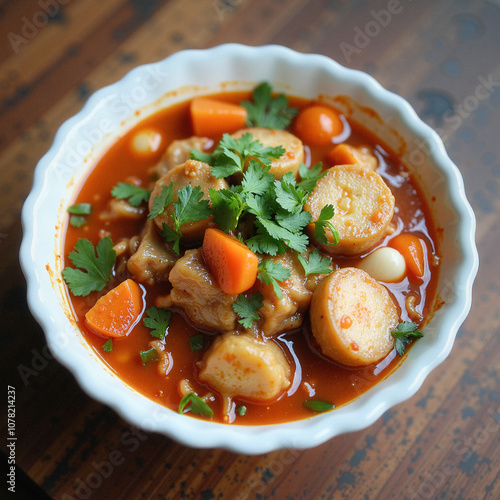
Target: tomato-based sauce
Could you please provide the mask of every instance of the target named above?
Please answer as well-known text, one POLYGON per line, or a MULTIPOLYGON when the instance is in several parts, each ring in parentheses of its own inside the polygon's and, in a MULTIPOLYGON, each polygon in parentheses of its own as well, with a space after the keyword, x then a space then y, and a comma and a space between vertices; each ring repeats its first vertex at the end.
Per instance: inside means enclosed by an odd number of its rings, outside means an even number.
MULTIPOLYGON (((217 334, 192 323, 180 308, 172 308, 172 315, 163 344, 167 354, 167 373, 160 373, 156 361, 143 365, 139 352, 149 349, 152 338, 149 329, 139 320, 127 337, 113 339, 113 348, 109 353, 102 350, 107 338, 92 333, 85 324, 85 315, 100 297, 131 275, 124 269, 118 270, 118 259, 113 280, 102 290, 80 298, 68 291, 78 325, 84 337, 104 363, 132 388, 161 405, 177 411, 182 394, 178 391, 181 381, 188 381, 194 392, 200 396, 211 394, 207 401, 214 412, 213 421, 224 422, 223 399, 213 388, 198 381, 199 362, 217 334), (203 333, 203 349, 192 352, 190 338, 203 333)), ((73 203, 88 203, 92 205, 92 213, 86 217, 86 224, 78 228, 67 224, 64 242, 64 267, 72 266, 68 256, 80 238, 87 238, 95 245, 108 234, 114 243, 140 235, 147 217, 147 209, 142 217, 135 220, 126 218, 104 221, 98 216, 107 210, 113 186, 132 179, 144 186, 152 185, 149 169, 158 163, 170 142, 194 135, 190 119, 189 102, 183 102, 158 112, 147 118, 115 142, 96 163, 79 189, 73 203), (160 140, 149 154, 140 154, 132 146, 134 136, 141 130, 155 130, 160 140)), ((291 384, 274 401, 257 402, 235 397, 233 409, 246 406, 246 414, 233 416, 235 423, 243 425, 261 425, 298 420, 314 416, 312 410, 304 405, 304 401, 315 400, 327 401, 338 407, 352 401, 396 370, 402 358, 395 350, 376 364, 360 367, 347 367, 333 361, 322 354, 311 332, 309 317, 306 313, 302 328, 281 333, 271 338, 282 350, 292 369, 291 384)), ((349 122, 342 116, 345 126, 341 142, 354 146, 368 145, 378 160, 378 171, 396 199, 391 231, 375 247, 390 246, 390 240, 400 233, 409 232, 417 235, 425 243, 426 259, 422 278, 407 272, 402 280, 392 283, 383 283, 398 306, 401 321, 414 321, 423 326, 435 307, 439 262, 436 233, 429 208, 411 174, 398 158, 361 126, 349 122), (408 296, 417 317, 408 314, 408 296)), ((322 161, 324 170, 333 166, 326 157, 333 144, 314 146, 304 142, 307 167, 322 161)), ((140 284, 144 294, 145 310, 155 305, 157 298, 168 294, 171 287, 169 281, 152 284, 140 284)), ((333 260, 338 267, 357 267, 364 255, 334 255, 333 260)), ((213 99, 235 103, 250 99, 251 92, 216 94, 213 99)), ((289 105, 299 109, 305 108, 311 102, 289 96, 289 105)), ((348 328, 353 320, 348 316, 341 318, 342 328, 348 328)), ((358 347, 354 341, 350 347, 355 351, 358 347)), ((206 418, 189 413, 191 417, 206 418)), ((219 138, 213 138, 216 145, 219 138)))

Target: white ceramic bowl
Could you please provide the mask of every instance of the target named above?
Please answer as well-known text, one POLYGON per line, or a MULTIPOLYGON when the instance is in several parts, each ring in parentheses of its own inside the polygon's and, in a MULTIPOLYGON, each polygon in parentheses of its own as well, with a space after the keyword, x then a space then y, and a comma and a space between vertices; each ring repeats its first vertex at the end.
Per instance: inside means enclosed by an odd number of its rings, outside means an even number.
POLYGON ((33 314, 44 329, 48 344, 55 357, 72 372, 88 394, 113 408, 125 419, 144 430, 159 432, 187 445, 200 448, 215 447, 250 454, 262 453, 281 448, 311 448, 339 434, 367 427, 391 407, 413 395, 433 368, 443 361, 449 353, 458 329, 470 309, 472 284, 477 271, 478 261, 474 240, 475 218, 464 192, 463 181, 457 168, 448 157, 439 136, 420 120, 406 101, 382 88, 374 79, 364 73, 345 68, 324 56, 303 54, 278 46, 251 47, 229 44, 205 50, 190 50, 177 53, 160 62, 135 68, 120 81, 94 93, 80 112, 61 126, 49 151, 40 161, 35 171, 33 188, 23 208, 24 237, 21 249, 21 261, 28 285, 28 301, 33 314), (146 116, 160 108, 198 95, 223 91, 250 89, 262 81, 269 81, 275 90, 307 98, 344 95, 349 100, 333 101, 355 119, 364 123, 392 148, 402 154, 427 196, 439 227, 444 229, 440 249, 443 258, 438 292, 445 303, 425 329, 425 335, 412 349, 409 357, 397 371, 349 405, 305 420, 284 424, 251 427, 219 424, 177 414, 140 395, 111 373, 91 350, 75 325, 61 278, 61 262, 63 217, 79 183, 100 153, 120 135, 146 116), (375 110, 378 116, 368 113, 366 108, 375 110))

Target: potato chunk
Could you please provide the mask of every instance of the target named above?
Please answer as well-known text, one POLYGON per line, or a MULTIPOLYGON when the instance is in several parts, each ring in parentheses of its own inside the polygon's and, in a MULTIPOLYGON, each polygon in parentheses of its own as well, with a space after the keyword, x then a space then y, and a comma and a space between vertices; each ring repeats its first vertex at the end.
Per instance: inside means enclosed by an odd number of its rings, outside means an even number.
POLYGON ((263 146, 274 147, 280 146, 284 148, 285 152, 280 158, 272 160, 270 172, 274 174, 276 179, 281 180, 285 173, 292 172, 297 178, 299 169, 300 163, 304 162, 304 149, 302 141, 297 137, 289 132, 282 130, 278 130, 255 127, 243 129, 233 134, 232 137, 239 139, 246 133, 250 133, 254 139, 259 141, 263 146))
POLYGON ((245 334, 240 335, 230 332, 216 338, 200 363, 201 369, 198 378, 220 392, 223 397, 241 397, 257 401, 265 402, 273 400, 284 390, 290 386, 291 368, 281 349, 272 341, 264 342, 258 341, 255 337, 245 334))
POLYGON ((335 361, 350 366, 361 366, 374 363, 385 357, 393 348, 394 340, 390 332, 397 327, 399 320, 397 307, 385 287, 373 279, 365 272, 356 268, 344 268, 336 271, 322 281, 313 294, 310 311, 312 332, 323 354, 335 361))
POLYGON ((177 260, 168 276, 173 288, 167 297, 158 299, 157 307, 167 307, 176 306, 181 307, 192 321, 205 329, 220 332, 235 330, 237 323, 237 316, 232 307, 238 295, 229 295, 224 293, 210 272, 203 259, 200 249, 186 251, 183 257, 177 260))
MULTIPOLYGON (((395 200, 389 188, 380 175, 359 165, 341 165, 330 168, 325 176, 320 179, 307 201, 304 208, 312 214, 312 221, 318 220, 322 208, 329 203, 334 206, 335 214, 331 221, 339 233, 341 242, 334 246, 322 244, 316 241, 326 252, 337 254, 357 255, 367 251, 382 239, 386 232, 394 213, 395 200)), ((329 229, 326 236, 333 244, 333 237, 329 229)), ((312 223, 308 228, 313 238, 314 227, 312 223)))
MULTIPOLYGON (((168 172, 156 182, 149 201, 149 209, 151 210, 156 197, 159 196, 164 186, 174 183, 174 194, 173 199, 175 203, 178 199, 178 191, 189 184, 194 187, 199 185, 204 194, 203 199, 209 200, 209 187, 217 190, 230 187, 224 179, 217 179, 211 175, 211 168, 208 164, 194 160, 188 160, 183 164, 176 167, 168 172)), ((180 228, 184 241, 189 242, 201 242, 203 239, 204 232, 210 225, 212 217, 194 222, 186 222, 180 228)), ((163 222, 167 224, 174 230, 174 223, 170 215, 174 209, 172 203, 165 208, 163 213, 157 216, 154 220, 158 228, 162 229, 163 222)))

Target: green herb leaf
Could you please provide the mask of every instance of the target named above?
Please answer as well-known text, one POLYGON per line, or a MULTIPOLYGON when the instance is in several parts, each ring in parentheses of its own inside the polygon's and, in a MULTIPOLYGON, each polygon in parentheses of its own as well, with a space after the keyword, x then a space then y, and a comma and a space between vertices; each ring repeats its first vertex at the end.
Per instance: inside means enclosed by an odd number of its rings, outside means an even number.
POLYGON ((214 221, 221 230, 228 233, 236 228, 240 217, 246 207, 246 206, 240 194, 231 190, 225 189, 216 190, 212 188, 209 188, 209 193, 214 217, 214 221))
POLYGON ((142 364, 145 365, 149 364, 149 363, 158 361, 161 359, 156 348, 152 347, 149 349, 144 351, 140 351, 139 353, 142 361, 142 364))
POLYGON ((72 215, 69 221, 71 226, 78 228, 83 227, 87 222, 87 218, 84 216, 76 215, 72 215))
POLYGON ((139 206, 143 203, 148 202, 151 194, 151 190, 147 189, 128 183, 123 182, 119 182, 111 191, 112 196, 118 199, 124 199, 128 200, 129 204, 135 207, 139 206))
POLYGON ((276 295, 280 299, 284 298, 278 282, 283 282, 290 278, 291 273, 290 269, 285 268, 281 263, 277 263, 270 259, 259 262, 257 277, 261 283, 267 285, 271 284, 276 295))
POLYGON ((232 305, 234 311, 238 314, 239 318, 238 322, 246 328, 250 328, 254 322, 259 319, 259 315, 257 311, 263 306, 263 297, 261 293, 257 292, 247 298, 244 294, 240 294, 237 300, 232 305))
POLYGON ((303 189, 298 187, 293 173, 287 172, 283 177, 281 181, 276 180, 274 183, 275 187, 276 200, 282 208, 291 213, 295 213, 301 210, 307 199, 308 195, 303 189))
POLYGON ((418 325, 414 322, 404 321, 399 324, 396 330, 392 331, 391 333, 395 339, 395 347, 397 352, 400 356, 404 355, 407 346, 415 339, 423 337, 423 333, 418 329, 418 325))
POLYGON ((273 99, 272 94, 272 87, 266 82, 264 82, 254 89, 252 98, 254 102, 245 101, 240 104, 246 108, 248 113, 247 122, 247 126, 253 126, 274 129, 285 129, 291 122, 297 113, 297 109, 288 107, 288 98, 282 94, 273 99))
POLYGON ((153 219, 164 212, 165 208, 173 202, 173 187, 174 185, 173 180, 169 185, 163 186, 162 190, 159 195, 155 197, 148 217, 149 219, 153 219))
POLYGON ((178 412, 181 414, 191 411, 196 414, 207 417, 212 418, 213 416, 213 411, 207 403, 201 398, 197 396, 194 392, 190 392, 184 396, 181 400, 179 404, 178 412))
POLYGON ((305 164, 301 163, 299 166, 299 173, 301 180, 298 184, 298 186, 308 193, 311 193, 314 189, 317 183, 317 181, 327 173, 327 170, 322 172, 322 163, 320 162, 309 169, 305 164))
POLYGON ((331 262, 329 259, 322 257, 321 253, 317 249, 309 253, 308 260, 305 259, 302 255, 298 254, 298 258, 302 265, 306 276, 313 274, 327 274, 332 272, 331 266, 331 262))
POLYGON ((113 349, 113 343, 111 338, 110 338, 103 344, 102 348, 104 352, 111 352, 113 349))
POLYGON ((202 334, 198 334, 190 337, 190 339, 189 339, 191 351, 195 352, 203 349, 204 345, 204 335, 202 334))
POLYGON ((320 213, 318 220, 314 222, 315 229, 314 230, 314 236, 317 241, 321 243, 333 246, 337 244, 340 240, 340 236, 338 232, 331 222, 330 220, 334 215, 334 209, 333 205, 329 204, 323 207, 320 213), (326 228, 330 229, 334 239, 334 242, 331 244, 326 235, 326 228))
POLYGON ((92 211, 92 205, 88 203, 79 203, 68 207, 68 211, 70 214, 79 215, 90 215, 92 211))
POLYGON ((100 291, 110 282, 113 276, 113 267, 116 260, 116 255, 111 238, 108 236, 99 241, 95 249, 93 245, 88 239, 79 239, 76 244, 73 251, 68 256, 71 262, 77 269, 66 267, 63 271, 63 277, 72 293, 76 296, 85 296, 94 291, 100 291))
POLYGON ((150 334, 156 338, 163 339, 166 334, 172 314, 168 309, 157 308, 153 306, 149 308, 146 312, 146 317, 143 318, 143 323, 145 327, 151 329, 150 334))
POLYGON ((242 405, 241 405, 236 408, 237 415, 238 414, 240 416, 244 416, 246 414, 247 410, 246 406, 242 405))
POLYGON ((304 402, 304 405, 310 409, 316 412, 323 412, 332 410, 335 407, 334 404, 318 400, 310 400, 304 402))

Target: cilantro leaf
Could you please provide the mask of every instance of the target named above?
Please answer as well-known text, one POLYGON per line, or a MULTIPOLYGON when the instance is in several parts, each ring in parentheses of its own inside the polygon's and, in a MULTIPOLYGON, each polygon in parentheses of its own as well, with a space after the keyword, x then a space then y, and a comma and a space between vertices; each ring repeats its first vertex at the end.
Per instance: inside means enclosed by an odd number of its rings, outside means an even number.
POLYGON ((196 351, 202 350, 204 346, 204 335, 202 334, 197 334, 190 337, 189 340, 191 351, 195 352, 196 351))
POLYGON ((269 172, 271 166, 267 165, 263 165, 255 160, 251 159, 245 172, 243 175, 243 179, 241 185, 242 189, 247 193, 259 195, 262 195, 266 193, 270 190, 274 180, 274 175, 269 172))
POLYGON ((154 337, 161 339, 165 337, 168 328, 172 313, 168 310, 154 307, 150 307, 146 312, 146 317, 143 318, 143 325, 151 330, 150 334, 154 337))
POLYGON ((174 184, 173 180, 169 185, 163 186, 162 190, 159 195, 154 198, 152 207, 148 216, 149 219, 153 219, 164 212, 165 208, 173 202, 173 188, 174 184))
POLYGON ((113 343, 111 338, 110 338, 103 344, 102 348, 104 352, 111 352, 113 349, 113 343))
POLYGON ((257 277, 261 283, 267 285, 271 284, 276 295, 280 299, 284 298, 278 282, 283 282, 290 278, 291 273, 290 269, 285 268, 281 263, 277 263, 270 259, 259 262, 257 277))
POLYGON ((407 346, 415 339, 423 337, 423 333, 418 329, 418 325, 414 322, 404 321, 399 324, 396 330, 391 332, 395 340, 395 347, 397 352, 400 356, 404 355, 407 346))
POLYGON ((327 170, 322 172, 322 163, 320 162, 309 169, 305 164, 301 163, 299 166, 299 173, 301 180, 298 184, 299 188, 300 187, 308 193, 311 193, 314 189, 317 183, 317 181, 327 173, 327 170))
POLYGON ((205 416, 211 418, 213 417, 213 411, 207 403, 201 398, 197 396, 194 392, 190 392, 184 396, 181 400, 179 404, 178 411, 181 415, 189 411, 190 411, 201 416, 205 416))
POLYGON ((247 298, 244 294, 240 294, 237 300, 232 305, 233 309, 238 315, 241 318, 237 321, 246 328, 250 328, 254 322, 259 319, 259 315, 257 311, 263 306, 263 297, 261 293, 257 292, 247 298))
POLYGON ((281 207, 289 212, 294 213, 302 209, 303 206, 306 202, 308 195, 303 189, 297 186, 293 173, 287 172, 281 181, 276 180, 274 183, 275 187, 276 199, 281 207))
POLYGON ((70 218, 70 225, 77 228, 83 227, 87 222, 87 218, 84 216, 76 215, 72 215, 70 218))
POLYGON ((114 186, 111 192, 112 196, 118 199, 124 199, 128 200, 129 204, 135 207, 139 206, 143 203, 148 202, 151 194, 151 190, 140 187, 129 183, 124 182, 120 182, 115 186, 114 186))
POLYGON ((93 245, 88 239, 79 239, 76 244, 73 251, 68 256, 71 262, 77 269, 66 267, 63 271, 63 277, 72 293, 76 296, 85 296, 94 291, 101 291, 111 280, 113 276, 113 269, 116 259, 116 255, 111 238, 108 236, 99 241, 95 249, 93 245))
POLYGON ((92 211, 92 205, 88 203, 81 203, 70 206, 67 210, 70 214, 81 215, 90 215, 92 211))
POLYGON ((326 402, 319 400, 310 400, 308 401, 304 401, 304 405, 310 409, 316 412, 320 412, 329 411, 335 408, 334 404, 327 402, 326 402))
POLYGON ((288 107, 288 98, 282 94, 273 99, 272 94, 272 88, 269 83, 263 82, 254 89, 252 97, 253 102, 247 101, 242 102, 241 104, 248 111, 247 126, 253 126, 274 129, 285 129, 291 122, 294 117, 297 113, 297 109, 288 107))
POLYGON ((190 150, 190 159, 192 159, 206 163, 210 165, 212 165, 214 161, 214 159, 213 154, 203 152, 195 148, 194 148, 190 150))
POLYGON ((218 227, 223 231, 228 232, 235 229, 241 215, 245 209, 246 205, 243 200, 241 195, 237 192, 231 190, 225 189, 216 190, 212 188, 209 188, 209 194, 212 205, 214 220, 218 227))
POLYGON ((323 207, 320 213, 318 220, 314 222, 315 229, 314 230, 314 236, 317 241, 321 243, 333 246, 337 244, 340 240, 340 236, 337 230, 330 221, 334 214, 334 209, 333 205, 329 204, 323 207), (331 229, 330 230, 335 241, 331 244, 326 235, 326 228, 331 229))
POLYGON ((151 347, 150 349, 143 351, 139 352, 142 362, 143 365, 146 365, 152 362, 158 361, 161 359, 156 348, 155 347, 151 347))
POLYGON ((327 274, 332 272, 332 269, 328 266, 332 265, 329 259, 322 257, 321 253, 317 250, 313 250, 315 251, 310 252, 307 260, 300 254, 297 256, 303 267, 306 276, 313 274, 327 274))

